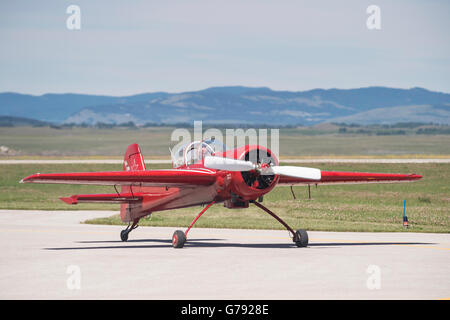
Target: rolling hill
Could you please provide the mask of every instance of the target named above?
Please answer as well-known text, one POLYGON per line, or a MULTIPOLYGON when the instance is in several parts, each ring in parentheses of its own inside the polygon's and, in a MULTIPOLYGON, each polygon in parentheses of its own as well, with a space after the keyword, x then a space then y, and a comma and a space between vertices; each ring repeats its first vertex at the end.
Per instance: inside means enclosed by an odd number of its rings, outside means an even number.
POLYGON ((153 123, 160 124, 191 123, 195 120, 201 120, 209 124, 228 124, 313 125, 326 122, 339 122, 363 124, 387 124, 399 122, 428 122, 444 124, 450 124, 450 94, 430 91, 422 88, 401 89, 382 87, 372 87, 353 89, 317 89, 306 91, 277 91, 264 87, 257 88, 238 86, 214 87, 198 91, 175 93, 157 92, 121 97, 75 94, 48 94, 37 96, 14 93, 0 93, 0 115, 31 118, 46 122, 79 124, 112 123, 118 124, 132 121, 137 124, 153 123))

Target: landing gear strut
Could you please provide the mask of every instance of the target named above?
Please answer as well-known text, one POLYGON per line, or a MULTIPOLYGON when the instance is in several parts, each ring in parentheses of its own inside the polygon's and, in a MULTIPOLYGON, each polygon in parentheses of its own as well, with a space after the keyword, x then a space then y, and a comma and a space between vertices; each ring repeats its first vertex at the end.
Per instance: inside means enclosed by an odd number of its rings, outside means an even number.
POLYGON ((172 244, 174 248, 182 248, 184 245, 186 241, 187 237, 187 235, 189 231, 195 223, 200 217, 209 207, 215 203, 215 201, 213 201, 205 207, 197 216, 192 222, 186 231, 184 232, 180 230, 176 230, 173 235, 172 238, 172 244))
POLYGON ((295 243, 297 247, 307 247, 309 239, 308 240, 308 235, 306 231, 302 229, 300 229, 295 232, 293 230, 290 226, 274 213, 267 208, 261 204, 255 201, 256 202, 253 202, 255 205, 269 214, 282 224, 287 230, 291 233, 293 242, 295 243))
POLYGON ((139 219, 134 219, 131 228, 129 223, 127 227, 127 228, 121 231, 120 236, 122 241, 125 242, 128 240, 128 234, 133 230, 137 228, 138 226, 139 219))

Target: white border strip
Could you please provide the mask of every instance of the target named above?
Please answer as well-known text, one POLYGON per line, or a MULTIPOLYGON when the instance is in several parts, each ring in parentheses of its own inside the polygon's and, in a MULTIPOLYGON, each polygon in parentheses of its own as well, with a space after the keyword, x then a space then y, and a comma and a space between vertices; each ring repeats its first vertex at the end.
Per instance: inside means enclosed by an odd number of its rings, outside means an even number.
MULTIPOLYGON (((281 159, 279 163, 396 163, 400 164, 415 163, 450 163, 450 159, 343 159, 335 159, 326 158, 322 159, 281 159)), ((124 160, 111 159, 95 160, 91 159, 81 160, 35 160, 29 159, 31 160, 0 160, 0 165, 3 164, 122 164, 124 160)), ((144 162, 147 164, 172 164, 172 160, 158 160, 148 160, 144 162)))

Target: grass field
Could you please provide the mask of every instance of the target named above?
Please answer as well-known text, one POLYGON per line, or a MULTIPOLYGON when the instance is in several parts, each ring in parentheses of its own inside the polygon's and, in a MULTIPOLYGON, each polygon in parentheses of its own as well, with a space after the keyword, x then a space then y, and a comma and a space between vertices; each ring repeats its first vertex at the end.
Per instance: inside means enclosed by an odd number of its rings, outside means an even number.
MULTIPOLYGON (((302 163, 301 166, 310 166, 328 170, 411 173, 423 174, 424 179, 414 183, 396 184, 329 186, 312 187, 312 200, 307 200, 307 187, 294 187, 298 200, 293 199, 288 187, 277 188, 264 198, 264 204, 275 211, 294 227, 312 230, 347 231, 391 231, 450 232, 450 164, 312 164, 302 163), (402 228, 402 211, 405 198, 407 202, 407 212, 410 222, 410 228, 406 230, 402 228)), ((74 128, 58 129, 46 127, 0 127, 0 144, 14 151, 10 154, 0 155, 0 159, 73 159, 122 158, 126 147, 133 142, 139 143, 146 159, 169 158, 169 148, 178 142, 171 142, 172 127, 98 129, 94 128, 74 128)), ((448 135, 417 135, 413 134, 380 136, 357 134, 339 134, 331 130, 297 129, 280 129, 280 153, 283 158, 398 158, 450 158, 450 140, 448 135)), ((81 204, 70 207, 57 198, 74 194, 114 192, 112 187, 65 185, 18 184, 21 178, 34 173, 121 170, 121 165, 1 165, 0 166, 0 209, 56 210, 118 210, 118 204, 81 204)), ((228 210, 219 204, 212 207, 195 226, 202 227, 283 229, 280 225, 268 215, 253 206, 242 210, 228 210)), ((155 213, 151 219, 141 221, 140 225, 171 226, 187 226, 199 211, 199 207, 155 213)), ((121 224, 118 215, 110 218, 93 220, 87 223, 121 224)), ((167 165, 150 165, 151 168, 167 168, 167 165)))
MULTIPOLYGON (((450 164, 316 164, 308 165, 326 170, 414 173, 424 175, 423 179, 415 183, 393 184, 343 185, 311 187, 312 200, 307 200, 307 187, 293 187, 298 199, 294 200, 288 187, 276 188, 264 198, 264 204, 276 212, 295 228, 302 228, 310 230, 345 231, 383 231, 450 232, 450 164), (405 230, 402 226, 403 199, 407 201, 407 213, 410 223, 410 228, 405 230)), ((58 210, 118 210, 118 204, 82 204, 70 206, 60 201, 58 197, 82 193, 94 193, 113 192, 113 187, 70 185, 18 184, 22 178, 34 173, 121 170, 121 165, 0 165, 0 209, 58 210)), ((284 228, 270 216, 253 206, 247 209, 229 210, 218 204, 209 209, 197 223, 196 227, 282 229, 284 228)), ((141 220, 141 225, 164 226, 187 226, 201 209, 200 207, 153 213, 153 218, 141 220)), ((109 218, 91 220, 86 223, 122 224, 117 215, 109 218)), ((152 168, 167 168, 167 165, 153 165, 152 168)))
MULTIPOLYGON (((113 157, 122 158, 127 146, 135 142, 139 144, 145 157, 149 159, 155 157, 170 159, 169 149, 179 142, 171 142, 171 134, 175 127, 155 127, 134 129, 124 128, 107 129, 89 128, 55 129, 47 127, 0 127, 0 145, 5 146, 15 151, 12 155, 16 158, 44 157, 57 158, 65 157, 76 158, 96 158, 113 157)), ((412 154, 416 157, 441 157, 450 155, 450 135, 401 135, 379 136, 373 135, 329 133, 328 131, 314 131, 303 129, 280 129, 280 156, 285 157, 307 157, 330 156, 347 157, 351 156, 376 157, 408 157, 412 154)), ((8 157, 0 155, 0 159, 8 157)), ((270 138, 268 144, 270 148, 270 138)))

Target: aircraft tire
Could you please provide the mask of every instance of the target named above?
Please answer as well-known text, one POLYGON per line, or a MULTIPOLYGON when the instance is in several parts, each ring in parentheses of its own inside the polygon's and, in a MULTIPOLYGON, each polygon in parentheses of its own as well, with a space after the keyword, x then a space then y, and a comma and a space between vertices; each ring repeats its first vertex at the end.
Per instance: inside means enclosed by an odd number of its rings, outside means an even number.
POLYGON ((184 245, 186 241, 186 237, 184 232, 180 230, 176 230, 173 235, 172 240, 172 244, 174 248, 183 248, 184 245))
POLYGON ((300 229, 296 231, 296 237, 294 241, 297 247, 307 247, 309 242, 308 235, 306 231, 302 229, 300 229))
POLYGON ((121 239, 124 243, 125 242, 128 240, 128 231, 126 230, 122 230, 120 234, 121 239))

